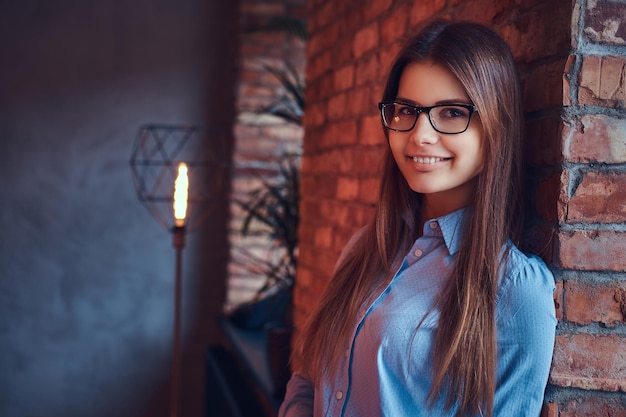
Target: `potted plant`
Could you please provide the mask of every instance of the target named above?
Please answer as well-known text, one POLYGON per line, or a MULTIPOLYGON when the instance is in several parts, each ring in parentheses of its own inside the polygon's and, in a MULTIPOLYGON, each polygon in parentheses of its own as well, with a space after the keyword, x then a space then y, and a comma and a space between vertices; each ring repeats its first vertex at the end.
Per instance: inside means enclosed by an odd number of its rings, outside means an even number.
POLYGON ((240 232, 245 236, 252 234, 266 237, 272 243, 269 256, 260 256, 250 252, 244 252, 245 267, 250 271, 265 276, 265 282, 250 301, 241 305, 230 314, 231 321, 240 327, 250 329, 260 329, 267 325, 286 327, 290 326, 290 314, 291 294, 297 265, 299 184, 299 155, 286 153, 280 156, 278 166, 278 175, 272 179, 261 179, 261 185, 247 194, 247 199, 234 201, 243 210, 245 214, 240 232))
MULTIPOLYGON (((265 235, 271 243, 271 256, 261 257, 248 252, 245 256, 248 270, 264 275, 265 281, 252 300, 237 307, 230 315, 231 322, 240 327, 251 329, 263 328, 267 333, 267 350, 268 364, 274 385, 274 395, 278 398, 282 397, 290 374, 288 364, 292 326, 292 290, 294 283, 297 263, 300 153, 282 153, 278 159, 277 175, 271 178, 263 177, 259 179, 261 185, 248 193, 246 199, 234 201, 245 213, 241 229, 242 236, 248 236, 253 233, 265 235)), ((290 123, 301 125, 305 103, 304 96, 305 87, 300 75, 293 65, 286 61, 284 69, 265 66, 265 70, 269 72, 278 79, 283 88, 281 94, 267 106, 257 110, 257 114, 272 115, 290 123)))

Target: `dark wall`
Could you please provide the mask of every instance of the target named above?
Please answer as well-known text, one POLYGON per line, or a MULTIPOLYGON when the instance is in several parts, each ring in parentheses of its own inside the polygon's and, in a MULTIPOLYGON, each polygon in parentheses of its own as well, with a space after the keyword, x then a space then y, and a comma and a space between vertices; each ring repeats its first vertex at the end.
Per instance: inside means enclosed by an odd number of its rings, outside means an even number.
MULTIPOLYGON (((129 167, 131 148, 139 125, 150 122, 203 124, 228 128, 232 125, 233 90, 236 44, 236 2, 203 0, 25 1, 0 1, 0 248, 0 417, 108 416, 167 416, 172 337, 172 311, 175 255, 170 234, 158 224, 137 200, 129 167)), ((214 317, 223 303, 225 266, 228 251, 226 241, 227 206, 225 198, 214 205, 209 222, 189 236, 183 263, 184 316, 183 415, 200 417, 202 410, 205 347, 216 339, 214 317)))

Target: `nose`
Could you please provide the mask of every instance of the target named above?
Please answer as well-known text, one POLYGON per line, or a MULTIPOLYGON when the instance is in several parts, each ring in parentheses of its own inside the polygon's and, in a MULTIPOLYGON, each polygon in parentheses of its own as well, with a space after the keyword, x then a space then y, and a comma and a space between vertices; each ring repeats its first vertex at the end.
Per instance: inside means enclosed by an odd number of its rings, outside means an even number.
POLYGON ((439 139, 438 133, 432 126, 429 119, 429 115, 425 112, 421 112, 418 116, 414 127, 411 131, 411 140, 419 145, 426 144, 431 144, 436 143, 439 139))

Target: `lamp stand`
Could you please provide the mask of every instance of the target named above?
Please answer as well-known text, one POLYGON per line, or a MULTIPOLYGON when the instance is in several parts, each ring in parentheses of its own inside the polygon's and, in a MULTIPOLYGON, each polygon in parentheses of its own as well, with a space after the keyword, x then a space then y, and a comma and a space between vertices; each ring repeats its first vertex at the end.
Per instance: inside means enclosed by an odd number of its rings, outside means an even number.
POLYGON ((178 417, 178 409, 180 402, 180 374, 181 354, 180 350, 181 342, 181 306, 182 284, 182 252, 185 245, 185 226, 173 226, 173 246, 176 252, 175 277, 174 322, 173 350, 172 363, 170 417, 178 417))

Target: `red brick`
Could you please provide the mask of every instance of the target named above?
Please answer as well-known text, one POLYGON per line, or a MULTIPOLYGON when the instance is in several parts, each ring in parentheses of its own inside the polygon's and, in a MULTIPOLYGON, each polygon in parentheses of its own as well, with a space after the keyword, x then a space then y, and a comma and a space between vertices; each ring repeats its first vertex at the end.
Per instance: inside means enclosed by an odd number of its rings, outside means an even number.
POLYGON ((564 315, 563 311, 564 301, 564 282, 559 280, 555 282, 556 289, 553 296, 554 298, 556 317, 560 323, 563 319, 564 315))
POLYGON ((388 10, 392 3, 392 0, 369 0, 361 6, 363 9, 363 15, 364 21, 368 21, 373 19, 380 15, 387 10, 388 10))
POLYGON ((319 126, 326 123, 326 105, 319 103, 314 103, 307 106, 306 110, 303 116, 303 124, 309 127, 319 126))
POLYGON ((353 49, 354 57, 358 59, 362 56, 367 52, 375 48, 379 45, 379 27, 378 22, 375 22, 360 30, 355 34, 353 42, 353 49))
POLYGON ((301 223, 299 226, 298 233, 299 241, 301 245, 311 244, 315 239, 315 235, 316 227, 311 224, 305 223, 301 223))
POLYGON ((332 73, 318 78, 310 82, 306 92, 306 98, 308 104, 315 103, 327 98, 332 91, 333 79, 332 73))
POLYGON ((351 172, 354 166, 354 159, 353 152, 348 149, 329 149, 328 151, 311 156, 306 160, 314 169, 315 173, 320 174, 320 173, 335 174, 341 172, 351 172))
POLYGON ((284 43, 287 39, 286 33, 282 31, 257 31, 250 33, 246 36, 245 40, 252 44, 264 46, 279 45, 284 43))
POLYGON ((384 80, 379 79, 379 81, 374 83, 367 86, 370 92, 370 103, 372 103, 369 114, 379 114, 378 103, 382 98, 383 88, 383 84, 384 80))
POLYGON ((557 335, 550 378, 552 384, 564 387, 575 387, 589 390, 620 391, 626 391, 626 339, 617 335, 570 334, 571 335, 557 335))
POLYGON ((301 127, 292 123, 283 122, 281 119, 278 123, 268 123, 262 127, 261 131, 263 136, 270 138, 277 139, 286 143, 293 143, 298 144, 302 142, 303 131, 301 127))
POLYGON ((352 203, 347 201, 343 202, 337 201, 324 201, 320 203, 321 217, 327 223, 337 227, 352 228, 354 229, 359 228, 366 224, 372 214, 372 208, 370 207, 352 203))
MULTIPOLYGON (((322 1, 320 5, 316 5, 312 1, 308 1, 307 4, 308 17, 307 22, 309 25, 309 31, 317 36, 317 30, 331 23, 336 17, 336 6, 337 2, 333 1, 322 1)), ((314 35, 310 38, 316 37, 314 35)))
POLYGON ((354 155, 354 159, 358 163, 353 167, 354 172, 369 175, 380 173, 384 154, 378 146, 369 146, 367 147, 361 147, 355 148, 351 151, 354 155))
POLYGON ((332 199, 336 197, 337 177, 328 175, 323 176, 319 175, 312 177, 306 177, 301 180, 301 189, 309 193, 315 193, 317 199, 332 199))
POLYGON ((569 201, 569 197, 568 193, 570 181, 570 172, 567 170, 563 170, 560 175, 560 191, 559 196, 557 202, 557 212, 558 218, 560 222, 566 222, 568 213, 567 208, 569 201))
POLYGON ((584 33, 586 38, 591 42, 612 45, 626 45, 626 3, 607 1, 594 1, 592 2, 587 2, 587 9, 585 15, 585 24, 584 33))
POLYGON ((626 233, 613 231, 563 231, 558 233, 557 254, 556 264, 561 267, 575 270, 626 271, 626 258, 623 253, 626 253, 626 233))
MULTIPOLYGON (((332 57, 330 51, 324 51, 324 52, 314 57, 311 57, 307 65, 307 69, 306 80, 315 80, 332 69, 333 65, 332 57)), ((319 91, 319 93, 324 93, 328 91, 319 91)), ((312 91, 312 86, 307 89, 312 91)))
POLYGON ((333 232, 333 228, 330 226, 318 226, 315 230, 314 239, 314 243, 317 248, 332 248, 333 232))
POLYGON ((571 106, 572 104, 570 96, 571 88, 570 84, 576 78, 574 73, 574 64, 578 58, 574 55, 569 55, 565 67, 563 77, 563 98, 562 98, 564 106, 571 106))
POLYGON ((238 91, 238 95, 241 97, 249 97, 270 98, 276 97, 276 88, 272 86, 263 86, 247 84, 240 84, 238 91))
POLYGON ((595 285, 568 281, 563 284, 564 288, 564 320, 574 323, 586 325, 595 322, 608 326, 613 326, 626 323, 626 283, 622 282, 618 282, 610 284, 599 284, 595 285))
MULTIPOLYGON (((265 51, 265 45, 261 45, 254 43, 244 41, 240 45, 239 51, 242 56, 262 56, 265 51)), ((239 79, 242 80, 242 74, 239 74, 239 79)))
POLYGON ((579 78, 579 91, 578 98, 579 104, 586 105, 599 105, 618 108, 623 108, 626 101, 626 78, 624 75, 626 72, 626 56, 584 56, 581 71, 579 78))
POLYGON ((346 225, 350 221, 351 213, 348 205, 342 202, 336 201, 328 200, 321 202, 320 206, 321 210, 321 215, 323 219, 333 224, 340 225, 346 225))
POLYGON ((336 42, 339 37, 340 27, 338 23, 335 23, 326 27, 314 36, 309 39, 307 45, 307 56, 312 57, 318 55, 322 51, 327 49, 336 42))
POLYGON ((622 163, 626 162, 626 120, 611 117, 603 115, 585 115, 581 119, 573 121, 571 124, 566 124, 563 134, 564 138, 569 139, 569 146, 565 150, 567 160, 574 162, 592 162, 615 163, 622 163))
POLYGON ((425 20, 434 15, 440 11, 444 8, 446 4, 446 0, 434 0, 432 1, 413 1, 413 6, 410 12, 410 26, 415 26, 421 23, 425 20))
POLYGON ((364 22, 364 11, 362 5, 357 5, 353 2, 343 1, 344 5, 343 7, 346 9, 345 14, 341 16, 340 20, 341 22, 341 35, 347 37, 354 38, 355 34, 366 26, 364 22))
POLYGON ((463 19, 477 22, 489 25, 493 23, 494 17, 501 13, 511 5, 505 1, 484 1, 480 3, 480 7, 477 7, 476 3, 461 0, 457 0, 453 3, 455 7, 452 13, 453 19, 458 20, 463 19))
POLYGON ((317 272, 315 278, 311 283, 311 287, 316 286, 318 281, 325 275, 329 277, 333 270, 336 259, 334 252, 330 251, 326 248, 322 248, 309 244, 302 245, 301 249, 305 249, 304 253, 300 252, 297 264, 317 272))
POLYGON ((349 104, 347 102, 347 93, 341 93, 331 97, 328 101, 327 108, 327 112, 328 120, 332 122, 345 119, 349 108, 349 104))
POLYGON ((547 402, 543 404, 543 405, 540 417, 559 417, 559 410, 558 403, 551 402, 547 402))
POLYGON ((378 176, 371 178, 364 178, 359 181, 358 200, 366 204, 373 204, 377 203, 379 198, 380 179, 378 176))
MULTIPOLYGON (((319 219, 321 210, 321 200, 317 199, 311 199, 303 198, 300 204, 299 213, 304 225, 304 219, 319 219)), ((308 190, 310 191, 305 193, 306 189, 301 189, 302 194, 308 195, 312 195, 314 192, 314 190, 308 190)), ((302 245, 299 252, 305 252, 302 245)))
POLYGON ((381 39, 383 45, 397 41, 405 36, 409 15, 409 4, 402 4, 392 10, 394 11, 384 19, 381 23, 380 29, 381 39))
MULTIPOLYGON (((384 85, 384 82, 386 82, 386 78, 397 55, 403 45, 401 41, 397 41, 389 45, 386 45, 379 53, 379 73, 381 78, 379 83, 381 90, 384 85)), ((376 97, 380 98, 381 94, 376 97)))
POLYGON ((358 178, 350 177, 339 177, 337 183, 336 196, 338 200, 345 200, 350 201, 354 200, 358 197, 359 193, 359 182, 358 178))
POLYGON ((364 85, 351 89, 348 93, 348 107, 347 111, 349 117, 357 118, 364 114, 371 113, 371 110, 376 108, 376 104, 371 101, 370 98, 371 89, 364 85))
POLYGON ((349 221, 344 224, 348 227, 351 227, 352 229, 357 230, 361 228, 368 223, 372 218, 374 213, 374 209, 372 206, 356 205, 352 204, 349 208, 350 218, 349 216, 349 221))
POLYGON ((335 147, 338 145, 343 145, 356 144, 358 139, 357 134, 357 124, 355 120, 348 120, 344 121, 326 124, 328 125, 322 136, 319 138, 321 147, 335 147))
POLYGON ((334 76, 334 85, 336 91, 341 91, 346 90, 353 86, 354 82, 354 65, 347 65, 335 71, 334 76))
POLYGON ((626 173, 622 172, 612 173, 604 173, 590 172, 583 177, 581 182, 576 189, 568 204, 568 209, 567 222, 573 222, 598 223, 619 223, 626 222, 626 173))
POLYGON ((509 46, 516 62, 525 63, 527 60, 524 54, 526 53, 526 46, 525 42, 526 40, 521 32, 520 25, 515 23, 505 24, 498 27, 497 31, 509 46))
POLYGON ((589 397, 582 397, 568 401, 560 407, 560 412, 559 417, 597 417, 601 416, 612 417, 626 417, 626 406, 624 403, 623 399, 615 398, 589 397))
POLYGON ((356 67, 355 71, 356 77, 356 85, 362 85, 367 83, 376 82, 380 82, 378 73, 379 75, 380 66, 378 58, 375 54, 365 58, 358 61, 356 67))
POLYGON ((346 65, 354 65, 353 58, 353 53, 352 42, 347 39, 338 42, 330 49, 330 53, 332 61, 334 66, 338 67, 346 65))
POLYGON ((361 120, 359 128, 359 144, 366 145, 382 145, 386 146, 386 139, 384 135, 380 117, 377 113, 376 115, 364 117, 361 120))

